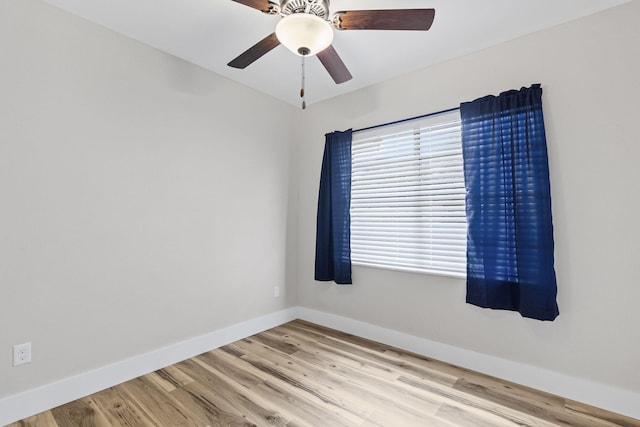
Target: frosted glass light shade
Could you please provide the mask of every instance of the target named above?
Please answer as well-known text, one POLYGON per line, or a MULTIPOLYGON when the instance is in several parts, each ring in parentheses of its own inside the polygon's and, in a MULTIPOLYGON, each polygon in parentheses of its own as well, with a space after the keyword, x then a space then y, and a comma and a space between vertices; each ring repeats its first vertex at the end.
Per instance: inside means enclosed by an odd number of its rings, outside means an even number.
POLYGON ((317 16, 304 13, 297 13, 285 17, 280 20, 276 27, 276 35, 280 43, 299 56, 303 56, 301 52, 306 48, 310 52, 305 56, 312 56, 322 51, 331 45, 334 36, 332 27, 328 22, 317 16))

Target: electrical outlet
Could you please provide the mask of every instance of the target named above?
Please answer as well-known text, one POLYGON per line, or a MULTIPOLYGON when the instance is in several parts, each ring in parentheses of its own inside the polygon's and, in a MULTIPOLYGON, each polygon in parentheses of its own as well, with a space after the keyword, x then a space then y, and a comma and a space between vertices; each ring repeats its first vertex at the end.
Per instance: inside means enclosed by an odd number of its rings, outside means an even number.
POLYGON ((274 297, 279 297, 280 295, 280 291, 279 286, 275 286, 274 289, 274 297))
POLYGON ((32 362, 31 361, 31 342, 13 346, 13 367, 17 366, 32 362))

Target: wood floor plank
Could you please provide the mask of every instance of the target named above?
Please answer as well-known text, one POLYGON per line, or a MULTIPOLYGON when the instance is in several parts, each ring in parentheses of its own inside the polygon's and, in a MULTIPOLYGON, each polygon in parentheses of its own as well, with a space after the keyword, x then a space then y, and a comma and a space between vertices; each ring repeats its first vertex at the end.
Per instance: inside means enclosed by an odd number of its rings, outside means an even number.
POLYGON ((567 414, 569 414, 575 418, 582 425, 589 426, 599 426, 608 427, 613 426, 632 427, 636 427, 640 426, 640 421, 618 414, 607 411, 588 405, 570 400, 567 400, 566 405, 567 414))
POLYGON ((170 392, 177 389, 176 385, 170 381, 167 380, 160 375, 156 372, 152 372, 146 375, 147 379, 152 382, 158 387, 159 387, 166 392, 170 392))
MULTIPOLYGON (((186 385, 182 388, 200 400, 208 402, 208 406, 226 417, 236 416, 252 424, 261 425, 286 425, 286 417, 273 408, 265 405, 261 405, 257 400, 249 397, 251 389, 245 387, 233 378, 227 376, 215 368, 205 363, 199 357, 182 366, 189 373, 203 380, 186 385)), ((257 389, 260 384, 260 380, 255 380, 253 388, 257 389)))
POLYGON ((300 320, 296 320, 64 405, 10 425, 9 427, 65 427, 84 426, 107 427, 187 426, 210 427, 234 426, 317 427, 453 427, 457 426, 524 427, 574 426, 579 427, 640 427, 640 421, 532 389, 369 340, 300 320))
MULTIPOLYGON (((318 336, 314 338, 319 345, 324 345, 327 352, 332 353, 341 353, 355 359, 356 363, 363 363, 363 361, 368 364, 375 363, 388 369, 392 368, 397 371, 402 375, 412 374, 435 381, 450 385, 454 384, 459 376, 443 373, 435 369, 430 368, 425 362, 430 361, 425 358, 419 363, 412 363, 397 357, 388 351, 393 348, 380 344, 372 344, 370 340, 358 339, 351 342, 348 334, 334 334, 331 336, 318 336)), ((295 329, 296 325, 287 324, 292 328, 295 329)))
POLYGON ((237 342, 224 347, 236 352, 242 352, 241 360, 245 362, 244 369, 250 369, 258 375, 266 379, 265 384, 275 387, 277 389, 283 389, 313 404, 314 406, 322 408, 322 414, 332 414, 344 424, 348 425, 359 424, 362 420, 357 413, 362 410, 358 408, 345 408, 340 396, 330 392, 315 382, 312 384, 301 380, 300 376, 292 375, 288 372, 283 371, 279 366, 275 366, 267 360, 244 352, 247 348, 239 347, 240 343, 245 340, 241 340, 237 342))
MULTIPOLYGON (((127 395, 123 393, 119 386, 109 388, 90 396, 95 403, 98 410, 105 418, 109 425, 121 427, 145 427, 154 425, 145 412, 133 401, 129 399, 127 395)), ((61 427, 74 424, 63 424, 59 423, 61 427)))
POLYGON ((281 352, 289 355, 295 353, 299 349, 301 345, 299 342, 295 342, 288 340, 286 335, 282 335, 275 333, 270 333, 269 331, 265 331, 252 337, 251 338, 267 347, 279 350, 281 352))
POLYGON ((329 337, 336 338, 338 341, 350 343, 360 347, 365 348, 382 353, 383 352, 390 348, 390 346, 374 341, 344 332, 333 329, 302 320, 298 319, 287 324, 287 326, 300 329, 305 331, 311 335, 322 337, 329 337))
MULTIPOLYGON (((282 373, 247 361, 244 353, 238 358, 238 351, 226 346, 224 348, 226 354, 220 353, 216 357, 209 353, 202 355, 200 359, 205 360, 212 370, 238 375, 234 370, 241 370, 240 376, 245 376, 244 383, 246 384, 246 375, 251 374, 250 385, 244 391, 245 395, 267 407, 274 406, 289 419, 298 425, 309 425, 313 426, 326 424, 340 426, 354 425, 352 415, 348 412, 342 410, 331 402, 322 399, 318 394, 302 392, 296 382, 282 373), (213 361, 217 359, 233 359, 233 362, 225 366, 213 361), (266 369, 269 373, 265 374, 266 369)), ((358 423, 362 420, 354 419, 358 423)))
POLYGON ((33 416, 12 424, 9 426, 14 427, 60 427, 55 420, 51 411, 47 411, 33 416))
POLYGON ((183 388, 177 389, 170 393, 172 398, 181 404, 188 412, 190 419, 199 426, 208 426, 212 427, 225 426, 240 426, 247 427, 256 425, 256 424, 239 415, 221 411, 216 405, 215 401, 209 398, 208 394, 200 392, 202 386, 196 382, 190 385, 190 389, 183 388))
POLYGON ((436 415, 442 419, 460 427, 504 427, 527 426, 531 425, 523 423, 521 424, 511 422, 491 414, 480 411, 460 405, 456 405, 444 404, 436 415))
MULTIPOLYGON (((495 381, 489 378, 482 378, 482 384, 475 383, 463 378, 462 378, 455 384, 454 388, 461 391, 470 396, 475 396, 512 409, 518 411, 529 414, 557 425, 563 425, 570 424, 572 418, 565 409, 565 399, 559 398, 555 396, 539 392, 535 392, 519 387, 514 387, 510 383, 495 381), (535 399, 532 399, 532 393, 535 393, 535 399)), ((596 426, 599 424, 586 421, 584 427, 596 426)))
MULTIPOLYGON (((485 377, 485 375, 454 365, 406 351, 404 351, 390 347, 390 348, 383 353, 397 360, 396 364, 416 365, 430 372, 434 371, 443 376, 450 379, 455 378, 455 380, 448 383, 452 385, 457 381, 458 378, 470 378, 485 377)), ((446 384, 443 380, 439 382, 446 384)))
POLYGON ((367 419, 373 410, 388 407, 402 408, 406 413, 415 413, 414 408, 419 408, 419 414, 435 413, 441 404, 439 400, 419 395, 410 390, 399 386, 396 382, 354 371, 348 376, 337 375, 311 363, 306 357, 300 358, 295 355, 278 354, 278 350, 267 347, 256 346, 252 340, 243 340, 235 344, 245 352, 245 359, 251 354, 254 361, 266 360, 271 362, 273 366, 279 368, 282 374, 297 381, 303 382, 306 377, 315 378, 315 382, 320 390, 326 395, 336 396, 342 400, 334 403, 352 412, 359 417, 367 419), (383 394, 378 392, 384 390, 383 394))
POLYGON ((373 409, 370 403, 353 393, 344 392, 345 388, 352 387, 341 378, 312 365, 298 360, 280 352, 276 349, 262 346, 252 339, 246 339, 233 344, 245 354, 241 358, 253 366, 292 385, 302 392, 321 400, 323 404, 345 413, 352 415, 356 420, 361 421, 367 417, 373 409), (309 377, 316 378, 312 388, 305 379, 309 377))
POLYGON ((193 379, 189 377, 177 368, 174 366, 170 366, 151 373, 146 376, 160 387, 167 392, 170 392, 184 385, 194 381, 193 379))
POLYGON ((120 385, 121 390, 128 395, 129 399, 136 403, 138 407, 142 408, 149 419, 156 425, 168 424, 174 426, 195 426, 196 424, 189 419, 187 412, 184 407, 169 396, 148 377, 144 376, 124 383, 120 385))
MULTIPOLYGON (((465 415, 462 419, 475 418, 479 420, 486 419, 492 420, 497 425, 520 425, 542 427, 551 427, 557 424, 541 419, 532 414, 518 411, 502 405, 497 404, 485 398, 465 393, 450 387, 444 387, 436 383, 429 384, 405 377, 401 377, 398 381, 414 388, 422 390, 429 394, 434 394, 443 397, 446 401, 442 408, 447 407, 445 411, 449 414, 459 413, 465 415), (473 414, 469 418, 467 414, 473 414)), ((437 413, 440 415, 442 409, 437 413)))
MULTIPOLYGON (((329 368, 335 369, 339 366, 368 372, 373 375, 382 378, 394 380, 399 376, 399 372, 384 364, 377 363, 370 360, 354 356, 347 351, 340 350, 330 345, 325 344, 309 337, 302 332, 289 329, 283 329, 288 332, 283 337, 283 339, 288 339, 303 343, 296 353, 310 361, 312 360, 328 369, 329 368)), ((455 378, 451 383, 455 383, 455 378)))
POLYGON ((108 427, 110 424, 105 417, 96 404, 93 398, 86 397, 55 408, 50 411, 56 423, 60 426, 69 426, 94 427, 92 426, 108 427))
POLYGON ((425 414, 418 416, 404 412, 400 409, 382 408, 374 411, 370 417, 362 424, 362 427, 386 427, 391 426, 414 427, 455 427, 455 425, 442 418, 429 414, 425 414))
POLYGON ((231 387, 241 386, 242 390, 237 392, 259 405, 263 407, 274 407, 295 425, 318 426, 325 424, 336 426, 347 426, 352 425, 333 413, 326 411, 315 402, 304 395, 296 393, 296 389, 288 384, 276 378, 262 377, 262 372, 229 352, 225 346, 225 352, 212 352, 201 355, 198 359, 206 361, 206 363, 213 372, 219 372, 232 378, 241 380, 231 387), (228 363, 220 363, 221 360, 228 363))
POLYGON ((228 396, 223 399, 231 399, 234 401, 223 403, 219 393, 200 383, 194 382, 175 392, 172 394, 182 393, 205 410, 205 414, 211 425, 219 425, 250 426, 260 425, 271 426, 285 426, 287 423, 287 419, 274 409, 264 407, 244 394, 230 394, 228 389, 223 392, 228 396))

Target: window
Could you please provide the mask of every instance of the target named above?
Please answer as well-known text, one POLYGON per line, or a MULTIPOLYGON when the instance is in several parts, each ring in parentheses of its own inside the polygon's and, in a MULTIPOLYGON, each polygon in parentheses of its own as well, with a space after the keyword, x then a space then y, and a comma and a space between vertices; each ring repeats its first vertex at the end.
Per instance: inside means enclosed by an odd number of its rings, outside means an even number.
POLYGON ((358 265, 422 273, 466 277, 466 236, 465 191, 461 139, 460 112, 455 111, 374 129, 354 133, 352 145, 351 233, 351 255, 353 264, 358 265))

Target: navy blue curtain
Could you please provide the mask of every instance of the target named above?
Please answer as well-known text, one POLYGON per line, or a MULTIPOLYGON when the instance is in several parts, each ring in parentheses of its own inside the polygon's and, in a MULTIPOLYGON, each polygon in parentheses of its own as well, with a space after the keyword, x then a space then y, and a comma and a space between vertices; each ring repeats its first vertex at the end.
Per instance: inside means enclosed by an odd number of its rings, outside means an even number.
POLYGON ((505 92, 497 96, 487 96, 471 102, 461 104, 462 136, 466 194, 466 209, 468 225, 467 244, 467 302, 481 307, 519 311, 522 316, 542 320, 554 320, 559 313, 556 300, 557 288, 554 267, 554 248, 547 150, 542 108, 542 89, 538 83, 529 88, 505 92))
POLYGON ((334 281, 338 284, 351 284, 350 219, 351 179, 351 161, 352 129, 342 132, 335 132, 324 135, 326 139, 321 173, 318 203, 316 239, 315 280, 324 281, 334 281))

